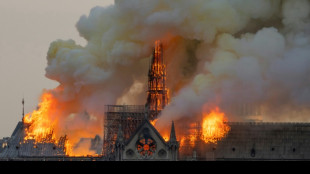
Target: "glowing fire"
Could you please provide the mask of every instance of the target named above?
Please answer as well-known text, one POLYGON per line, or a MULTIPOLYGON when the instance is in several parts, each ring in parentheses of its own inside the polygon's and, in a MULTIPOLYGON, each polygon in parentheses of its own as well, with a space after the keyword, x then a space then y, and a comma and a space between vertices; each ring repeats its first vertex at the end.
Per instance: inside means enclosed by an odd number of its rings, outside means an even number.
POLYGON ((155 125, 158 120, 159 119, 153 119, 155 120, 151 120, 150 122, 154 127, 155 125))
POLYGON ((199 138, 199 128, 198 123, 191 123, 189 126, 188 132, 187 134, 182 136, 180 139, 180 147, 182 148, 183 146, 187 146, 193 148, 195 146, 196 142, 199 138))
POLYGON ((202 140, 207 143, 217 143, 217 141, 225 137, 228 132, 229 132, 230 128, 227 124, 226 125, 227 120, 224 113, 220 111, 220 110, 217 106, 216 108, 209 113, 210 114, 205 114, 203 115, 202 132, 202 140))
MULTIPOLYGON (((37 140, 35 141, 40 142, 44 140, 46 136, 52 133, 53 131, 53 124, 52 120, 48 117, 50 113, 53 106, 53 98, 52 94, 48 93, 44 93, 41 98, 42 102, 39 104, 39 108, 31 113, 26 114, 23 121, 27 124, 30 124, 29 128, 26 131, 26 133, 25 140, 32 139, 37 140)), ((55 140, 55 136, 53 134, 52 140, 55 140)))
MULTIPOLYGON (((41 103, 38 105, 38 109, 33 111, 32 113, 29 113, 24 116, 23 121, 26 125, 28 125, 25 130, 25 134, 24 141, 31 140, 35 140, 35 143, 52 143, 56 144, 56 145, 60 143, 59 140, 65 137, 62 137, 58 140, 54 131, 54 127, 57 123, 57 119, 52 119, 52 115, 55 114, 56 106, 57 101, 56 100, 53 96, 52 94, 47 92, 48 93, 44 93, 41 97, 41 103)), ((71 148, 72 146, 66 138, 66 136, 63 140, 65 151, 67 155, 71 155, 71 148)))
POLYGON ((147 104, 149 108, 152 112, 150 117, 153 119, 153 118, 157 118, 158 114, 163 110, 166 105, 168 105, 169 99, 169 92, 166 86, 166 66, 163 57, 163 46, 160 40, 156 40, 158 41, 155 41, 155 46, 153 54, 152 61, 149 72, 148 91, 147 104))
POLYGON ((167 142, 168 142, 170 138, 167 134, 163 134, 165 135, 162 135, 162 138, 167 142))
POLYGON ((224 113, 220 111, 220 110, 217 106, 216 108, 212 110, 208 113, 203 113, 203 118, 202 122, 197 121, 199 122, 190 123, 186 133, 181 136, 179 141, 180 143, 180 150, 184 150, 187 148, 193 148, 195 147, 197 142, 201 140, 205 143, 212 143, 217 144, 218 141, 225 137, 230 130, 230 128, 227 124, 227 120, 224 113))

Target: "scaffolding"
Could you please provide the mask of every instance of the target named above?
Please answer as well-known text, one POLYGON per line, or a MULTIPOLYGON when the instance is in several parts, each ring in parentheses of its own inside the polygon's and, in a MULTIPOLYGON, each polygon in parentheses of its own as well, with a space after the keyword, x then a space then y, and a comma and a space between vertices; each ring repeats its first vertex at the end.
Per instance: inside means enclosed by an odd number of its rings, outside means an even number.
POLYGON ((199 153, 199 146, 201 143, 202 130, 201 123, 198 121, 197 121, 190 124, 187 127, 183 127, 183 128, 179 134, 182 135, 182 136, 181 140, 180 138, 181 144, 179 151, 179 158, 183 160, 185 160, 189 158, 193 158, 194 155, 193 152, 197 153, 197 150, 199 153))
POLYGON ((108 158, 109 158, 113 157, 114 149, 114 145, 116 140, 119 127, 121 124, 122 131, 125 139, 128 139, 143 121, 146 117, 146 113, 145 106, 143 105, 106 105, 105 107, 104 126, 103 155, 104 155, 108 158))

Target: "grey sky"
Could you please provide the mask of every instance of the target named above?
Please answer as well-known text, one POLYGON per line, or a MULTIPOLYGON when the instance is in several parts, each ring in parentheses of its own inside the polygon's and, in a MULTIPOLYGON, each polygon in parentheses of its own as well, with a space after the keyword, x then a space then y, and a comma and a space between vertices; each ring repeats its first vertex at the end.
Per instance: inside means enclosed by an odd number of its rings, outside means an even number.
POLYGON ((46 55, 50 43, 58 39, 66 40, 71 39, 75 40, 78 44, 85 45, 85 40, 80 37, 75 27, 76 23, 83 14, 88 15, 91 8, 98 6, 105 6, 113 4, 114 0, 20 0, 0 0, 0 94, 0 138, 10 136, 17 123, 22 117, 22 106, 21 102, 23 95, 25 99, 25 113, 28 113, 35 109, 38 103, 38 99, 43 89, 50 89, 56 87, 57 83, 48 79, 45 77, 46 55))

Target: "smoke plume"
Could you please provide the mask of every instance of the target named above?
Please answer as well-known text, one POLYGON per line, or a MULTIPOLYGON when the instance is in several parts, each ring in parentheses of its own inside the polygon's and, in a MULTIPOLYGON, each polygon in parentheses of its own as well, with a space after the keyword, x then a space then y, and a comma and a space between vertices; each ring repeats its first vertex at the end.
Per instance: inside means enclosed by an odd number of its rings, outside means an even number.
POLYGON ((85 38, 88 43, 84 46, 77 45, 73 40, 57 40, 50 45, 47 57, 46 77, 59 83, 58 87, 49 91, 55 96, 61 109, 58 113, 57 117, 64 121, 58 125, 58 129, 72 137, 75 131, 78 138, 85 137, 89 138, 102 133, 102 117, 104 113, 104 105, 111 104, 145 104, 146 98, 147 73, 154 40, 162 40, 164 44, 164 56, 167 63, 167 78, 171 96, 170 104, 166 107, 157 123, 164 126, 170 124, 172 120, 187 119, 200 113, 204 107, 220 106, 229 117, 230 121, 244 120, 253 112, 260 116, 264 121, 309 121, 310 91, 310 17, 310 0, 210 0, 115 0, 115 4, 108 7, 94 7, 88 16, 82 16, 76 25, 81 37, 85 38), (238 114, 238 108, 251 108, 248 114, 238 114), (89 115, 86 119, 82 116, 86 111, 89 115))

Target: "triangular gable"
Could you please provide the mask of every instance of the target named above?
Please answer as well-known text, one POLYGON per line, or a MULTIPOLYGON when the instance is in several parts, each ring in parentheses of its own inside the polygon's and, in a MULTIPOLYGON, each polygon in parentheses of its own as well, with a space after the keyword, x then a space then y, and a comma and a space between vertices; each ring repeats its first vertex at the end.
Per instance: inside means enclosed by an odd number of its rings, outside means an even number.
POLYGON ((167 143, 156 129, 146 118, 141 124, 131 136, 126 142, 125 145, 128 145, 137 134, 142 131, 143 128, 145 128, 145 125, 151 129, 160 140, 163 144, 167 145, 167 143))

